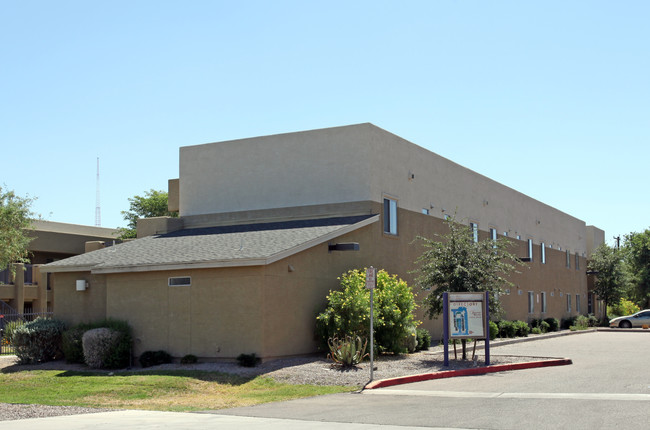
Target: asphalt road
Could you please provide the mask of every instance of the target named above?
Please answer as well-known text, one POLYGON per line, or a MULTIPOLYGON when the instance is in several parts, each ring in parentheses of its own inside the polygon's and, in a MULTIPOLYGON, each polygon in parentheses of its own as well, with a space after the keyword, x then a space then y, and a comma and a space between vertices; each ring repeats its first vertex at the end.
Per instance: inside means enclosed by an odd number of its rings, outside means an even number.
POLYGON ((223 415, 274 418, 322 422, 377 424, 410 427, 483 429, 633 429, 650 428, 650 332, 604 332, 600 331, 503 346, 491 349, 492 355, 521 355, 545 357, 567 357, 573 359, 573 365, 506 372, 421 382, 368 391, 361 394, 341 394, 216 412, 223 415))

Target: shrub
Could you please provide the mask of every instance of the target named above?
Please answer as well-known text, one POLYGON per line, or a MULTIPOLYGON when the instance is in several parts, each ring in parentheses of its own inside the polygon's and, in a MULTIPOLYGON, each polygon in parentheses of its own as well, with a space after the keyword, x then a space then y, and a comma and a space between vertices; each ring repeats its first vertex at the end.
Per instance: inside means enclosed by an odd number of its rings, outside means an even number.
POLYGON ((63 332, 62 337, 62 348, 64 356, 67 362, 72 363, 85 363, 84 358, 82 338, 83 335, 86 330, 80 326, 76 326, 63 332))
POLYGON ((588 317, 588 326, 591 327, 597 327, 601 325, 601 323, 599 319, 592 314, 589 314, 588 317))
POLYGON ((541 323, 539 327, 541 332, 544 333, 546 333, 550 331, 550 324, 546 321, 541 321, 541 323))
POLYGON ((560 326, 560 321, 556 318, 547 318, 543 320, 549 325, 549 330, 547 331, 558 331, 558 330, 560 326))
POLYGON ((531 329, 531 333, 534 334, 541 334, 542 332, 541 328, 539 327, 534 327, 531 329))
POLYGON ((19 320, 15 320, 13 321, 5 322, 3 338, 10 344, 12 344, 12 340, 13 334, 17 328, 23 325, 25 321, 19 320))
POLYGON ((578 330, 584 330, 588 328, 589 326, 589 320, 586 316, 582 315, 578 315, 578 316, 574 318, 574 324, 573 324, 568 328, 573 331, 578 330))
POLYGON ((516 337, 527 337, 530 331, 530 328, 526 322, 519 320, 513 322, 516 337))
POLYGON ((516 336, 516 327, 515 327, 513 322, 511 321, 507 321, 503 320, 505 321, 499 321, 498 326, 499 330, 499 334, 501 337, 508 338, 512 338, 516 336))
POLYGON ((89 323, 82 323, 70 329, 68 334, 64 334, 64 354, 67 361, 81 363, 85 362, 83 351, 83 343, 82 339, 83 335, 86 331, 98 328, 108 328, 120 333, 119 339, 117 343, 104 358, 104 367, 109 368, 123 368, 129 366, 131 359, 131 344, 132 340, 131 333, 131 329, 127 322, 119 320, 107 319, 89 323))
POLYGON ((417 332, 415 326, 411 326, 407 328, 408 334, 403 340, 403 347, 410 353, 414 353, 417 348, 417 332))
MULTIPOLYGON (((407 283, 393 275, 389 275, 385 270, 380 270, 377 274, 377 286, 374 291, 374 309, 373 322, 375 333, 374 339, 379 352, 388 352, 399 353, 406 352, 405 341, 411 334, 410 328, 418 324, 414 317, 414 311, 416 307, 414 295, 407 283)), ((365 270, 355 270, 343 274, 340 278, 341 290, 333 291, 327 296, 328 304, 325 310, 317 316, 316 327, 317 335, 323 344, 327 344, 328 340, 335 337, 343 339, 347 336, 358 336, 369 339, 370 298, 370 292, 365 287, 365 270)))
POLYGON ((575 316, 571 317, 562 319, 560 325, 562 329, 570 329, 570 327, 575 325, 575 322, 577 317, 575 316))
POLYGON ((495 339, 498 337, 499 333, 499 329, 498 325, 494 321, 490 321, 489 324, 489 333, 490 339, 495 339))
POLYGON ((85 362, 90 368, 103 368, 108 367, 106 364, 106 359, 119 342, 120 333, 114 330, 103 327, 85 331, 82 337, 82 343, 85 362))
POLYGON ((171 355, 165 351, 161 350, 156 351, 146 351, 141 354, 139 358, 139 362, 143 368, 149 367, 162 364, 171 363, 172 359, 171 355))
POLYGON ((61 350, 62 336, 65 326, 63 322, 58 320, 39 317, 33 321, 27 322, 22 325, 15 328, 11 336, 11 342, 14 347, 17 356, 21 364, 28 364, 53 360, 60 358, 62 354, 61 350))
POLYGON ((432 338, 428 330, 421 328, 416 328, 417 346, 417 350, 427 350, 431 346, 431 342, 432 338))
POLYGON ((180 363, 184 365, 190 364, 194 364, 198 362, 198 358, 195 355, 191 354, 187 354, 181 358, 180 363))
POLYGON ((236 358, 239 363, 240 366, 247 367, 254 367, 262 360, 258 357, 257 357, 255 353, 247 354, 242 353, 236 358))
POLYGON ((626 299, 621 298, 619 302, 612 304, 607 307, 607 314, 610 316, 624 316, 633 314, 640 311, 640 308, 634 303, 626 299))

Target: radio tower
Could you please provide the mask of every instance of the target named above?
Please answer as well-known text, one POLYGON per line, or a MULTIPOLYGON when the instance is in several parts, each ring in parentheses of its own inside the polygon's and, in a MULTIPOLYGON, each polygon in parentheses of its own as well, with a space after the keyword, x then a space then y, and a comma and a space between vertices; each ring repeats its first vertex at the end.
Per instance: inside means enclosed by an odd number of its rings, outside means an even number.
POLYGON ((96 187, 96 198, 95 221, 95 226, 101 227, 101 220, 100 197, 100 184, 99 161, 99 157, 97 157, 97 164, 96 187))

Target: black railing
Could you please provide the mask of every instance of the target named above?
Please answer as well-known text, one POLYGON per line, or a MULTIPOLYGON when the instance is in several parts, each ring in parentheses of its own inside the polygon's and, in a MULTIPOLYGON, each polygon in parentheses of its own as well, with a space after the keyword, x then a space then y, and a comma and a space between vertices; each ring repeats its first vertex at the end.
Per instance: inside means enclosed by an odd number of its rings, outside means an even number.
POLYGON ((27 322, 32 321, 39 317, 51 317, 54 313, 50 311, 46 312, 31 312, 19 313, 5 302, 0 301, 0 355, 14 354, 15 350, 7 338, 8 331, 27 322))

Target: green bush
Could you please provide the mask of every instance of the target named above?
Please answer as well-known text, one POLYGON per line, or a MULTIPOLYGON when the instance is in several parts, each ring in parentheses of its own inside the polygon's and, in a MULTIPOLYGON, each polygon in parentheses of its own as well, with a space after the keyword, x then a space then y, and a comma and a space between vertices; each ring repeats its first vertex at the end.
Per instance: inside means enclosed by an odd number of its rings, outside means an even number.
POLYGON ((87 363, 83 355, 83 351, 82 338, 84 333, 89 330, 99 328, 108 328, 120 333, 117 343, 107 354, 102 360, 104 367, 114 369, 128 367, 131 361, 131 346, 132 342, 131 329, 128 323, 121 320, 107 319, 89 323, 82 323, 75 326, 68 330, 69 333, 64 333, 64 343, 63 347, 66 360, 73 363, 87 363))
POLYGON ((571 317, 562 319, 560 325, 562 329, 567 330, 565 329, 570 329, 570 327, 575 325, 575 323, 577 316, 575 316, 571 317))
POLYGON ((539 327, 534 327, 531 329, 531 333, 534 334, 541 334, 542 332, 541 328, 539 327))
POLYGON ((181 358, 180 363, 184 365, 190 364, 194 364, 198 362, 198 358, 195 355, 191 354, 187 354, 181 358))
POLYGON ((597 327, 602 325, 600 319, 599 319, 592 314, 589 314, 588 317, 588 326, 591 327, 597 327))
POLYGON ((503 320, 505 321, 499 321, 498 325, 499 329, 499 336, 505 338, 512 338, 516 337, 516 328, 513 322, 511 321, 507 321, 503 320))
POLYGON ((498 337, 499 333, 499 328, 496 322, 492 321, 490 321, 489 324, 489 333, 490 339, 495 339, 498 337))
POLYGON ((427 350, 431 346, 431 342, 432 338, 430 332, 423 328, 416 328, 417 344, 417 350, 427 350))
POLYGON ((548 324, 549 324, 549 330, 547 331, 551 332, 558 331, 560 327, 560 321, 556 318, 547 318, 543 320, 548 324))
POLYGON ((584 330, 588 328, 589 326, 589 318, 583 315, 578 315, 578 316, 574 318, 574 324, 573 324, 568 328, 573 331, 578 330, 584 330))
POLYGON ((519 320, 513 322, 513 325, 515 329, 515 333, 516 337, 527 337, 530 331, 530 328, 526 322, 519 320))
POLYGON ((48 361, 57 359, 62 356, 62 336, 65 326, 63 322, 58 320, 39 317, 14 329, 11 340, 16 354, 21 364, 29 364, 48 361))
POLYGON ((546 321, 541 321, 539 328, 542 333, 546 333, 550 331, 550 324, 546 321))
POLYGON ((72 363, 78 363, 82 364, 85 362, 83 350, 82 337, 86 330, 78 325, 63 332, 62 339, 62 346, 63 354, 67 362, 72 363))
MULTIPOLYGON (((386 352, 401 353, 406 352, 405 342, 411 334, 411 327, 416 326, 419 322, 415 320, 414 313, 416 306, 413 292, 406 282, 391 275, 381 269, 377 274, 377 286, 374 291, 374 309, 373 322, 375 333, 374 338, 378 352, 386 352)), ((369 339, 370 300, 370 292, 365 287, 365 270, 354 270, 343 274, 340 278, 341 290, 331 291, 327 297, 328 303, 327 308, 316 317, 316 332, 323 345, 327 344, 328 339, 335 337, 341 339, 347 336, 358 336, 369 339)))
POLYGON ((149 367, 157 365, 171 363, 172 359, 171 355, 165 351, 161 350, 156 351, 146 351, 141 354, 139 358, 139 362, 143 368, 149 367))
POLYGON ((240 366, 247 367, 254 367, 262 360, 258 357, 257 357, 255 353, 247 354, 242 353, 236 358, 239 363, 240 366))
POLYGON ((24 321, 20 320, 15 320, 6 323, 3 330, 4 330, 4 339, 10 344, 12 344, 13 333, 14 333, 16 329, 24 324, 24 321))
POLYGON ((619 302, 612 304, 607 307, 607 314, 612 317, 631 315, 632 314, 640 311, 640 308, 634 303, 626 299, 621 298, 619 302))

